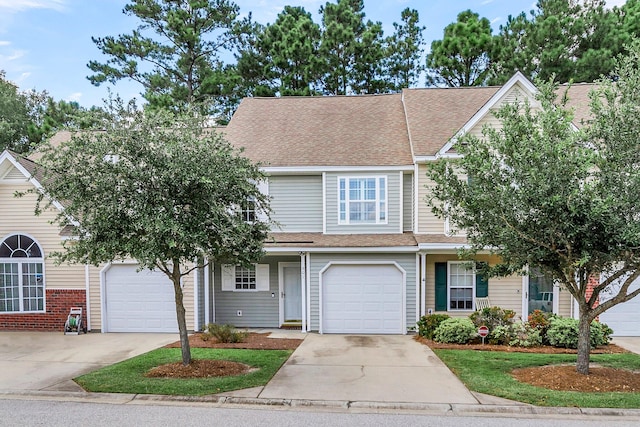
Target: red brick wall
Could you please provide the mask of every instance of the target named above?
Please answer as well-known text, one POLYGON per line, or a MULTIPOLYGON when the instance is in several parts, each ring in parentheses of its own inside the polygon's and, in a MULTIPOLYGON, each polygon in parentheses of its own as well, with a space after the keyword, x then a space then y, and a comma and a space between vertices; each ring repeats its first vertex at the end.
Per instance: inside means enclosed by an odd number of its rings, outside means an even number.
MULTIPOLYGON (((587 283, 586 294, 586 300, 588 301, 591 297, 593 293, 593 289, 600 283, 600 279, 599 275, 594 275, 590 276, 587 283)), ((599 304, 599 300, 595 300, 597 301, 593 304, 593 308, 597 307, 599 304)))
POLYGON ((50 331, 58 331, 63 332, 65 323, 67 319, 71 307, 82 307, 83 311, 83 324, 86 328, 86 290, 80 290, 57 289, 51 290, 47 289, 45 298, 46 312, 40 313, 14 313, 8 314, 0 313, 0 329, 5 330, 27 330, 50 331))

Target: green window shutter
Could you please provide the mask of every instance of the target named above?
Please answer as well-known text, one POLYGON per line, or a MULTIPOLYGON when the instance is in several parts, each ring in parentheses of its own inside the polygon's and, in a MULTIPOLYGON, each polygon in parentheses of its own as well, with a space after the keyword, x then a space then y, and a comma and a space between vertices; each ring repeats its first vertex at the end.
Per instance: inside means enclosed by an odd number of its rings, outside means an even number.
POLYGON ((435 265, 435 311, 447 311, 447 262, 436 262, 435 265))
MULTIPOLYGON (((484 275, 476 273, 476 298, 483 298, 488 297, 488 279, 484 275)), ((476 269, 479 270, 487 263, 480 262, 476 264, 476 269)))

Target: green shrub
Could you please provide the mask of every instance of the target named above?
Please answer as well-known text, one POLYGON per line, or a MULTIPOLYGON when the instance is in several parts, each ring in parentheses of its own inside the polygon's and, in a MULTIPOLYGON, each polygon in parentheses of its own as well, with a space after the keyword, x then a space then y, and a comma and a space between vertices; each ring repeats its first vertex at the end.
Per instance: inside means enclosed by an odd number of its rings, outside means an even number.
POLYGON ((545 312, 541 310, 534 310, 528 317, 528 324, 532 327, 536 328, 539 332, 543 340, 543 344, 549 344, 547 337, 547 332, 550 325, 551 320, 559 316, 551 312, 545 312))
MULTIPOLYGON (((578 344, 579 324, 578 319, 557 317, 551 320, 547 333, 547 339, 550 345, 561 347, 576 349, 578 344)), ((611 338, 610 336, 613 331, 605 324, 604 324, 595 321, 591 323, 590 334, 590 344, 592 348, 608 344, 611 338)))
POLYGON ((469 318, 451 318, 443 321, 440 324, 436 329, 434 335, 434 340, 443 343, 452 343, 465 344, 477 336, 477 332, 476 328, 469 318))
POLYGON ((493 330, 489 336, 489 343, 494 344, 498 344, 519 347, 536 347, 542 345, 542 337, 539 330, 526 323, 517 322, 509 325, 498 326, 493 330))
POLYGON ((238 331, 233 325, 227 324, 221 325, 210 323, 206 325, 206 326, 202 334, 202 338, 205 342, 212 337, 221 343, 237 343, 244 342, 248 336, 248 332, 244 331, 238 331))
POLYGON ((613 331, 608 325, 595 321, 591 323, 590 335, 591 341, 591 346, 594 347, 608 345, 611 340, 611 335, 613 331))
POLYGON ((476 327, 487 326, 491 332, 498 326, 507 326, 513 323, 513 319, 515 315, 515 311, 494 306, 495 307, 489 307, 472 313, 469 317, 470 319, 476 327))
POLYGON ((430 315, 426 315, 421 317, 417 323, 418 329, 418 334, 423 337, 429 339, 433 339, 435 332, 436 328, 445 320, 450 318, 450 316, 446 314, 432 314, 430 315))

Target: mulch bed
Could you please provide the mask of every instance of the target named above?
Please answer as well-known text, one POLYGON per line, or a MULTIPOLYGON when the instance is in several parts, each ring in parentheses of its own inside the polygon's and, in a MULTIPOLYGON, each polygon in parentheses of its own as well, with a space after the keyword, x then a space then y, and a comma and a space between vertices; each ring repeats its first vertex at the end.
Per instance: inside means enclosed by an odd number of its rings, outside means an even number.
MULTIPOLYGON (((416 335, 415 339, 433 349, 475 350, 482 351, 516 352, 527 353, 562 354, 577 354, 577 350, 574 349, 560 348, 549 346, 533 347, 529 348, 501 345, 484 344, 479 343, 467 344, 448 344, 436 342, 416 335)), ((591 354, 613 354, 628 353, 628 351, 614 344, 607 345, 591 349, 591 354)))
MULTIPOLYGON (((144 374, 148 377, 171 378, 202 378, 241 375, 251 372, 254 368, 244 364, 223 360, 207 360, 193 359, 189 365, 185 366, 180 362, 161 365, 144 374)), ((249 333, 245 341, 240 343, 219 343, 214 337, 203 341, 201 333, 196 333, 189 336, 190 348, 214 348, 237 349, 268 350, 294 350, 302 343, 303 339, 277 338, 270 338, 270 333, 249 333)), ((180 340, 165 346, 165 348, 180 348, 180 340)))
MULTIPOLYGON (((204 341, 201 333, 196 333, 189 336, 189 340, 191 348, 216 348, 239 349, 256 349, 279 350, 294 350, 302 343, 303 339, 277 338, 270 338, 270 333, 249 333, 245 341, 240 343, 220 343, 214 338, 204 341)), ((168 348, 180 348, 180 341, 175 342, 164 347, 168 348)))
MULTIPOLYGON (((640 372, 636 372, 599 366, 592 364, 589 375, 578 374, 574 365, 552 365, 519 369, 514 370, 511 374, 516 381, 551 390, 585 392, 640 392, 640 372)), ((577 350, 546 346, 531 348, 514 347, 501 345, 479 344, 444 344, 416 336, 416 340, 433 349, 444 349, 533 353, 554 354, 576 354, 577 350)), ((591 349, 591 354, 612 354, 629 353, 628 351, 614 344, 591 349)))

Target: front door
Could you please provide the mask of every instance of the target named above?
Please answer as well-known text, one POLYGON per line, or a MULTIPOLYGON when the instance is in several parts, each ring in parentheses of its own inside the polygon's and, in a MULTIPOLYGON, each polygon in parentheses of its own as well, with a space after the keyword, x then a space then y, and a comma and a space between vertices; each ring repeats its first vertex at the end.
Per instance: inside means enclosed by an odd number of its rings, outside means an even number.
POLYGON ((300 263, 279 263, 280 281, 280 323, 301 323, 302 317, 302 292, 300 263))
POLYGON ((553 280, 534 270, 528 277, 528 283, 525 289, 525 304, 527 308, 526 312, 528 316, 531 313, 536 310, 540 310, 544 312, 551 312, 555 313, 557 310, 557 287, 554 287, 553 280))

